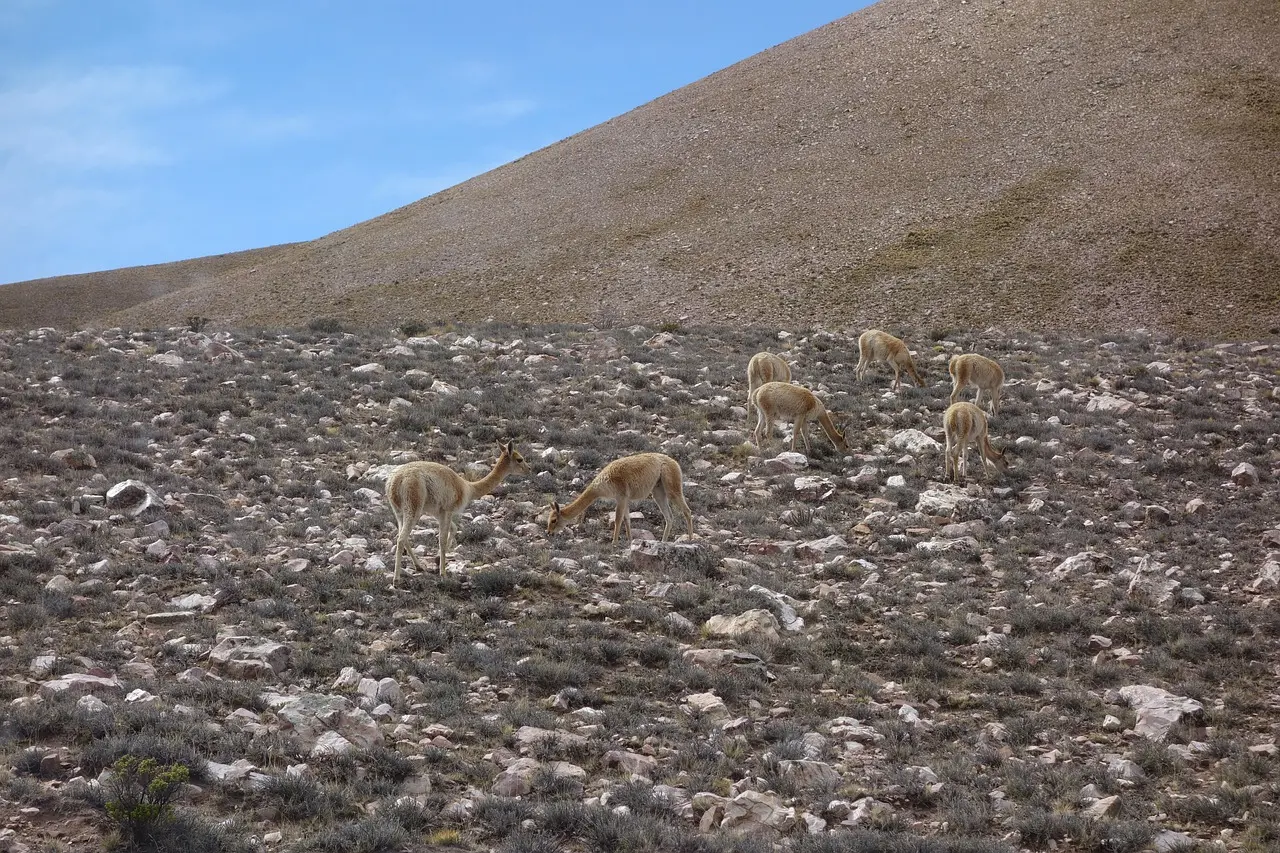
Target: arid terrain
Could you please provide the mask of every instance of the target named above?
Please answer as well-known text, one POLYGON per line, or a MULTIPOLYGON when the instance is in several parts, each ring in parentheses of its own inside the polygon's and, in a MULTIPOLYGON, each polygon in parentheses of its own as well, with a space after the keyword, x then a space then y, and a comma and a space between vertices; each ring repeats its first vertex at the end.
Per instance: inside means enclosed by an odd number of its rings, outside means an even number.
POLYGON ((654 323, 789 327, 894 324, 1019 328, 1086 335, 1140 328, 1225 340, 1278 334, 1280 318, 1280 10, 1274 0, 963 0, 884 0, 486 174, 392 212, 315 240, 163 265, 69 276, 0 287, 0 328, 101 326, 168 327, 200 315, 232 328, 298 326, 330 316, 352 328, 387 329, 408 321, 654 323))
POLYGON ((927 383, 895 393, 883 366, 855 381, 858 331, 504 324, 408 326, 397 332, 348 332, 330 320, 290 331, 43 329, 0 332, 0 614, 0 851, 78 853, 104 848, 198 851, 653 851, 852 853, 856 851, 1271 851, 1280 846, 1280 522, 1277 518, 1279 340, 1223 342, 1135 330, 1102 337, 900 326, 927 383), (412 540, 425 565, 390 588, 394 525, 382 493, 388 471, 413 458, 481 475, 507 440, 532 466, 462 512, 445 576, 435 573, 436 522, 424 518, 412 540), (661 517, 650 500, 632 506, 635 542, 612 545, 609 502, 552 538, 544 531, 548 500, 568 501, 612 457, 659 450, 681 463, 697 537, 660 543, 661 517), (999 360, 1008 377, 991 435, 1009 469, 960 487, 942 482, 941 424, 950 355, 971 350, 999 360), (790 454, 784 429, 761 448, 748 442, 745 363, 763 348, 780 353, 844 424, 845 454, 814 429, 810 455, 790 454))

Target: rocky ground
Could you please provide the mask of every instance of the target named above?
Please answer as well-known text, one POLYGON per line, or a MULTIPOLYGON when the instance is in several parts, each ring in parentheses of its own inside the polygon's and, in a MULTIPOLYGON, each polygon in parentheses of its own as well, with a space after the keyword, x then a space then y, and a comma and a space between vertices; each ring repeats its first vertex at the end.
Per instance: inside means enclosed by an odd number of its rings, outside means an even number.
MULTIPOLYGON (((84 851, 110 844, 189 850, 753 851, 1270 850, 1280 845, 1278 726, 1280 683, 1277 343, 1213 343, 1135 333, 1104 340, 944 330, 906 332, 929 384, 893 394, 886 370, 855 383, 856 332, 484 326, 380 335, 336 332, 24 331, 0 332, 0 595, 1 851, 84 851), (381 492, 389 468, 420 457, 481 475, 510 438, 534 469, 464 511, 446 576, 412 571, 389 589, 393 524, 381 492), (681 461, 698 534, 694 542, 655 543, 662 519, 650 501, 633 507, 636 542, 611 546, 611 505, 551 539, 543 532, 548 499, 568 500, 612 457, 659 449, 681 461), (1002 362, 1009 380, 991 435, 1012 461, 1008 472, 962 487, 941 483, 947 358, 978 351, 1002 362), (778 350, 845 424, 852 452, 840 456, 816 429, 811 456, 790 453, 781 433, 762 450, 748 443, 744 370, 750 354, 778 350), (174 768, 171 805, 130 811, 161 771, 174 768)), ((436 552, 435 521, 423 520, 413 540, 429 568, 436 552)))

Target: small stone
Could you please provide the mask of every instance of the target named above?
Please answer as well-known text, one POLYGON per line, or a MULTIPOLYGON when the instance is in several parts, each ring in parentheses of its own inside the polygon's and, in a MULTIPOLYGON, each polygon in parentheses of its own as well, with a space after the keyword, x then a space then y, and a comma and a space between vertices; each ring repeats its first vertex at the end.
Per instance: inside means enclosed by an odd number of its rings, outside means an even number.
POLYGON ((1082 811, 1084 816, 1095 820, 1099 820, 1115 813, 1119 810, 1120 799, 1119 795, 1112 795, 1097 800, 1082 811))
POLYGON ((1243 462, 1235 467, 1231 473, 1231 478, 1232 482, 1239 486, 1246 487, 1257 485, 1260 479, 1258 468, 1251 463, 1243 462))
POLYGON ((45 589, 50 592, 65 594, 69 593, 74 587, 74 583, 64 575, 59 574, 50 579, 45 585, 45 589))

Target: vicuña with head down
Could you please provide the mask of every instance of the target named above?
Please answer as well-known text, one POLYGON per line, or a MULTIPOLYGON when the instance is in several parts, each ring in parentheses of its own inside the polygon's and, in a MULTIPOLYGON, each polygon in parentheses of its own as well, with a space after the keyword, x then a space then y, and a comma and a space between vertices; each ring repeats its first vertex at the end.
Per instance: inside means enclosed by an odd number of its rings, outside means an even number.
POLYGON ((407 553, 416 568, 422 569, 409 543, 413 528, 419 518, 425 514, 433 515, 439 523, 439 573, 444 575, 447 553, 453 536, 454 516, 477 498, 491 494, 510 473, 528 474, 529 466, 511 442, 499 445, 499 456, 492 470, 484 477, 475 481, 468 480, 442 464, 426 461, 411 462, 398 467, 387 480, 386 496, 397 523, 398 533, 395 545, 395 567, 392 586, 398 581, 401 553, 407 553))
POLYGON ((954 355, 949 362, 948 368, 953 384, 950 403, 955 404, 962 389, 969 385, 976 386, 977 392, 974 403, 980 405, 985 391, 990 402, 991 415, 998 414, 999 401, 1004 378, 1004 372, 1000 365, 992 359, 979 355, 970 353, 954 355))
POLYGON ((691 540, 694 536, 692 514, 684 497, 682 472, 678 461, 662 453, 639 453, 614 460, 605 466, 574 501, 562 507, 551 500, 547 528, 548 534, 554 534, 565 523, 582 516, 597 499, 612 499, 616 501, 612 543, 616 543, 621 530, 625 527, 628 540, 632 538, 629 510, 630 503, 652 496, 663 514, 665 523, 662 540, 667 542, 673 531, 676 519, 672 506, 683 516, 691 540))
POLYGON ((899 391, 901 387, 901 373, 904 371, 909 374, 919 387, 924 387, 925 383, 915 365, 909 350, 902 340, 881 330, 873 329, 863 332, 859 338, 859 361, 855 369, 855 377, 860 380, 871 366, 878 363, 888 364, 894 370, 894 390, 899 391))
POLYGON ((988 479, 987 464, 991 464, 1003 471, 1007 466, 1003 451, 996 451, 989 442, 987 418, 982 409, 970 402, 959 402, 949 406, 944 413, 944 429, 946 439, 944 477, 961 484, 967 475, 967 457, 970 443, 978 447, 984 479, 988 479))
POLYGON ((815 419, 838 451, 847 451, 848 447, 844 436, 823 404, 812 391, 802 386, 783 382, 769 382, 758 387, 750 396, 750 405, 757 415, 757 422, 753 435, 754 444, 763 451, 764 444, 772 433, 775 420, 793 423, 791 446, 792 451, 797 450, 797 440, 802 440, 807 454, 811 452, 808 434, 808 423, 815 419))

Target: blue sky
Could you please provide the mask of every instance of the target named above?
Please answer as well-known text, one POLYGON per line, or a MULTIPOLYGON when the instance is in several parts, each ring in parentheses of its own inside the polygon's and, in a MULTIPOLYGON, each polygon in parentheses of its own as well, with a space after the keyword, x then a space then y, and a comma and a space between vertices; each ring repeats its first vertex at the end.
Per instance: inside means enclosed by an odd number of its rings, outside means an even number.
POLYGON ((315 238, 402 206, 602 122, 742 59, 868 5, 864 0, 657 0, 653 2, 482 2, 202 0, 0 0, 0 282, 155 263, 315 238))

